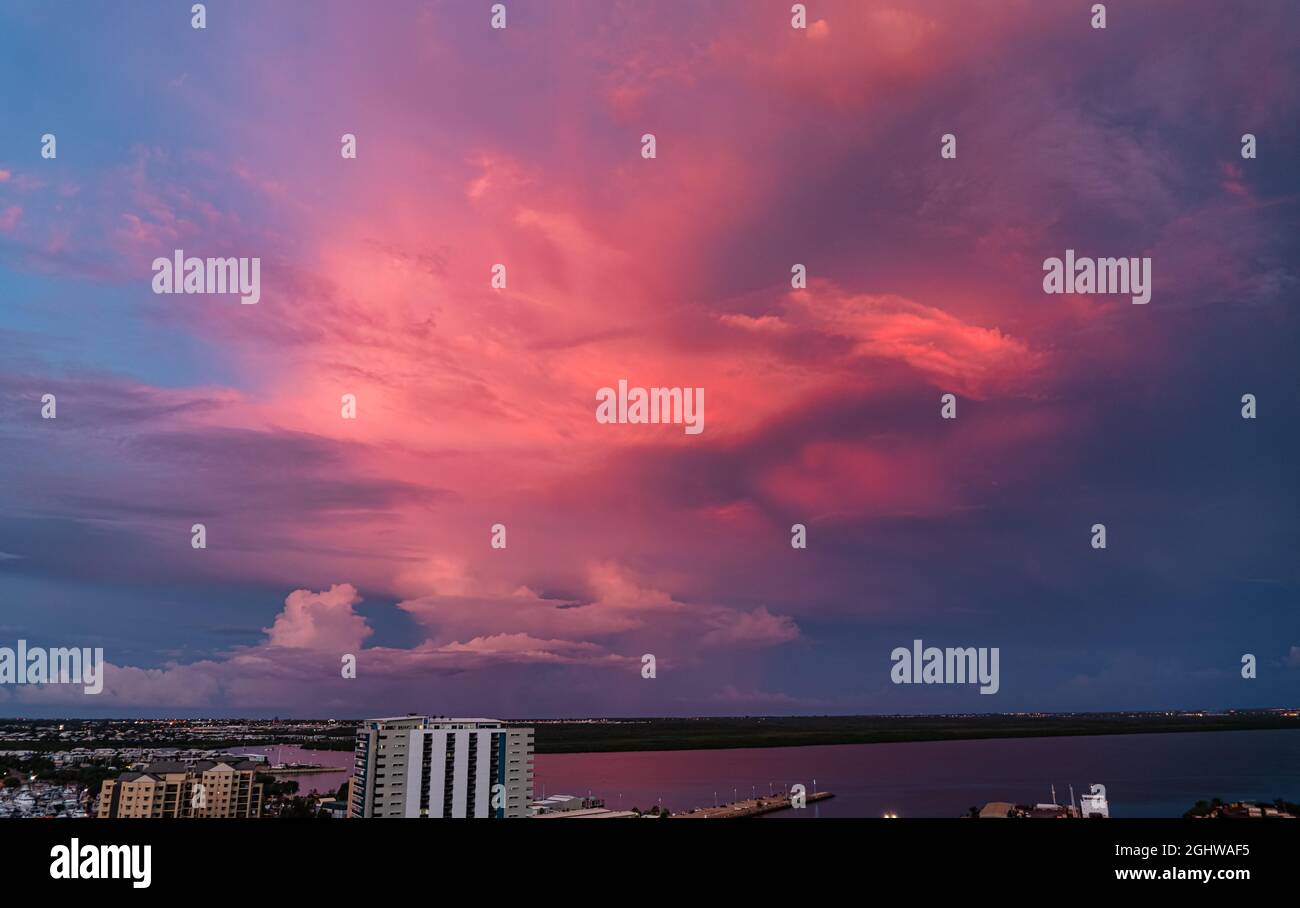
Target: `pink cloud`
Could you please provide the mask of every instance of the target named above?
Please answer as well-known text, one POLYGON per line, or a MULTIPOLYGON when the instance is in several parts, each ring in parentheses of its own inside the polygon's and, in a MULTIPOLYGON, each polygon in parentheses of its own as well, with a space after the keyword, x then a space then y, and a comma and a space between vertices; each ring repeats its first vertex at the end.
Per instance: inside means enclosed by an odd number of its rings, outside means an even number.
MULTIPOLYGON (((557 43, 518 48, 514 73, 469 69, 504 107, 489 119, 440 73, 475 61, 428 10, 416 29, 387 7, 365 23, 375 40, 354 48, 357 23, 338 10, 314 47, 343 61, 304 86, 301 58, 250 53, 249 97, 275 97, 275 118, 216 113, 232 151, 135 148, 124 162, 82 183, 51 186, 0 170, 6 192, 49 190, 46 210, 34 200, 0 209, 0 231, 32 238, 17 259, 123 282, 140 318, 189 335, 240 388, 145 389, 96 375, 67 388, 113 418, 42 442, 50 453, 93 459, 100 473, 66 476, 35 457, 14 487, 52 491, 64 513, 88 513, 167 551, 184 516, 206 513, 220 543, 192 571, 293 589, 262 643, 215 661, 161 670, 119 669, 124 694, 203 673, 205 693, 243 691, 245 678, 328 677, 334 650, 363 650, 374 674, 493 669, 504 664, 618 667, 651 644, 684 660, 794 641, 811 561, 754 571, 751 553, 784 543, 789 521, 933 517, 976 506, 991 463, 1020 479, 1067 459, 1082 415, 1013 411, 994 424, 938 422, 939 392, 990 405, 1052 400, 1087 373, 1128 375, 1166 360, 1178 340, 1128 330, 1134 310, 1086 298, 1043 300, 1036 272, 1064 234, 1112 235, 1157 257, 1158 293, 1176 299, 1213 284, 1226 300, 1258 300, 1291 278, 1283 267, 1258 267, 1277 230, 1244 165, 1221 164, 1208 195, 1189 200, 1183 151, 1132 125, 1131 94, 1072 87, 1107 72, 1065 67, 1063 80, 1020 80, 1084 20, 1037 3, 972 11, 970 3, 853 2, 824 2, 806 35, 788 28, 784 10, 717 23, 621 5, 591 25, 563 19, 557 43), (237 249, 264 257, 264 303, 247 308, 149 294, 147 261, 175 247, 237 249), (639 384, 704 387, 709 425, 701 441, 665 426, 600 426, 593 418, 594 390, 625 377, 639 384), (372 647, 356 589, 393 600, 425 637, 416 648, 372 647), (732 595, 730 577, 787 582, 783 606, 732 595), (339 159, 335 117, 360 134, 360 159, 339 159), (807 259, 814 280, 806 291, 789 292, 790 262, 807 259), (495 90, 542 59, 550 68, 512 93, 495 90), (959 132, 961 158, 938 159, 938 134, 959 132), (641 160, 637 140, 647 129, 660 135, 660 158, 641 160), (486 527, 508 523, 510 549, 488 549, 486 527), (339 419, 341 394, 358 396, 360 419, 339 419), (508 264, 509 289, 489 288, 489 267, 508 264), (353 582, 311 592, 341 575, 353 582)), ((1140 68, 1139 100, 1161 118, 1225 109, 1199 85, 1193 51, 1161 45, 1140 68)), ((1285 110, 1296 90, 1283 65, 1243 102, 1247 111, 1285 110)), ((1257 28, 1225 39, 1224 60, 1271 46, 1257 28)), ((1245 84, 1249 73, 1229 61, 1216 70, 1245 84)))
POLYGON ((287 596, 284 610, 278 615, 272 627, 263 630, 268 636, 267 645, 344 652, 358 649, 364 640, 373 634, 363 617, 354 613, 352 607, 362 601, 352 584, 336 584, 322 594, 303 589, 297 590, 287 596))
MULTIPOLYGON (((272 706, 282 703, 310 703, 325 690, 345 699, 355 691, 339 670, 345 653, 356 657, 357 677, 395 681, 430 672, 486 672, 512 665, 549 665, 605 671, 633 678, 646 645, 662 649, 664 666, 686 662, 693 653, 715 647, 765 647, 790 642, 800 633, 792 620, 762 607, 749 612, 710 604, 686 604, 661 591, 638 583, 624 570, 609 563, 591 567, 590 584, 598 599, 584 604, 543 599, 524 587, 509 593, 498 583, 481 584, 445 566, 434 573, 458 576, 445 593, 398 604, 430 633, 424 641, 410 648, 363 646, 374 633, 365 618, 353 610, 362 598, 351 583, 336 584, 321 592, 302 589, 291 592, 260 644, 236 648, 215 658, 148 669, 108 663, 103 688, 95 703, 191 707, 218 702, 231 706, 272 706), (628 631, 640 632, 631 649, 620 652, 628 631)), ((7 695, 18 702, 77 703, 86 695, 75 684, 20 688, 7 695)))

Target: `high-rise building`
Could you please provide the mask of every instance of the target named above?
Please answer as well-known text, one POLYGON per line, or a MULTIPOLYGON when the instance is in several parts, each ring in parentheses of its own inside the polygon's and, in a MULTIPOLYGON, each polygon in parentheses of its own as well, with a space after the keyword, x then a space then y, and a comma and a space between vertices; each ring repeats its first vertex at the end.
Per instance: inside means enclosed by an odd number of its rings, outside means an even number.
POLYGON ((533 729, 508 726, 497 720, 408 716, 369 720, 358 727, 349 814, 353 818, 387 817, 454 818, 506 818, 530 816, 533 791, 533 729))
POLYGON ((262 813, 262 784, 254 781, 258 764, 247 761, 220 761, 204 760, 191 763, 177 762, 157 762, 147 765, 143 770, 123 773, 115 779, 105 780, 100 793, 98 818, 258 818, 262 813))

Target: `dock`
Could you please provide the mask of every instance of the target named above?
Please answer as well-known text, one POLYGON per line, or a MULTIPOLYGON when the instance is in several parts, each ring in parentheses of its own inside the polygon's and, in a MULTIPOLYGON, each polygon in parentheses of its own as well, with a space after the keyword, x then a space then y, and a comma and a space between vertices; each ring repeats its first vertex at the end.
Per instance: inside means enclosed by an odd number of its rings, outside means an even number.
MULTIPOLYGON (((738 818, 751 817, 783 810, 793 809, 790 796, 786 793, 775 797, 749 799, 716 807, 703 807, 688 812, 672 813, 669 818, 738 818)), ((807 805, 833 797, 833 793, 824 791, 805 794, 805 798, 807 805)))

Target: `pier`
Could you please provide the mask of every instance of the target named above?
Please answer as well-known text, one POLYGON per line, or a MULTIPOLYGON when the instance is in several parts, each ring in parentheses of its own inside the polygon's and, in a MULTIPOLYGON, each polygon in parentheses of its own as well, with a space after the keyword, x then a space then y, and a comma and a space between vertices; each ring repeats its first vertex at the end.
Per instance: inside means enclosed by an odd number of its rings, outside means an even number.
MULTIPOLYGON (((751 817, 792 808, 790 795, 784 794, 774 797, 748 799, 716 807, 697 808, 689 812, 671 814, 669 818, 736 818, 751 817)), ((804 795, 807 804, 831 798, 834 793, 823 791, 804 795)))

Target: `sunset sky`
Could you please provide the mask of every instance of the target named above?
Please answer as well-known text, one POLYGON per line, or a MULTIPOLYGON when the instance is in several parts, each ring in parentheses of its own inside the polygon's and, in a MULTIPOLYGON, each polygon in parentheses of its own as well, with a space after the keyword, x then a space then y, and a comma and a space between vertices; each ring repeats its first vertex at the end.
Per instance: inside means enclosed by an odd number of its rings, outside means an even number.
POLYGON ((808 2, 808 29, 791 29, 788 0, 508 0, 508 29, 489 29, 489 1, 268 4, 213 0, 198 31, 186 3, 5 3, 0 23, 0 645, 102 646, 111 668, 99 697, 72 686, 0 687, 0 715, 633 715, 1146 709, 1296 705, 1300 692, 1297 303, 1300 277, 1300 6, 1289 2, 1108 2, 1108 28, 1091 29, 1089 2, 808 2), (889 652, 920 637, 927 645, 1001 648, 1001 690, 891 684, 889 652), (618 383, 705 389, 705 430, 597 423, 595 393, 618 383), (1042 261, 1065 254, 1152 258, 1153 297, 1045 295, 1042 261), (152 293, 152 260, 187 255, 261 257, 261 299, 152 293), (957 395, 958 419, 940 419, 942 394, 957 395), (357 679, 340 678, 341 654, 357 654, 357 679), (790 547, 791 524, 808 526, 808 549, 790 547), (1242 654, 1258 656, 1259 678, 1241 679, 1242 654), (58 419, 41 419, 41 395, 57 395, 58 419), (808 289, 790 289, 793 264, 807 265, 808 289), (356 394, 358 419, 340 418, 342 394, 356 394), (494 263, 508 266, 507 289, 489 287, 494 263), (1258 419, 1240 418, 1244 393, 1257 395, 1258 419), (940 159, 943 134, 957 135, 957 159, 940 159), (191 548, 191 524, 206 524, 207 549, 191 548), (1107 549, 1091 548, 1092 524, 1107 525, 1107 549), (488 545, 494 523, 507 526, 507 549, 488 545), (340 157, 342 134, 357 136, 357 159, 340 157), (44 133, 57 135, 57 159, 41 158, 44 133), (1245 132, 1257 136, 1258 158, 1240 156, 1245 132), (656 654, 657 678, 640 677, 644 653, 656 654), (642 134, 656 135, 657 158, 641 157, 642 134))

